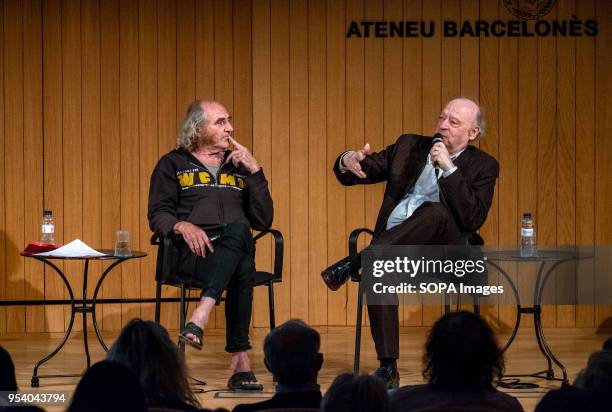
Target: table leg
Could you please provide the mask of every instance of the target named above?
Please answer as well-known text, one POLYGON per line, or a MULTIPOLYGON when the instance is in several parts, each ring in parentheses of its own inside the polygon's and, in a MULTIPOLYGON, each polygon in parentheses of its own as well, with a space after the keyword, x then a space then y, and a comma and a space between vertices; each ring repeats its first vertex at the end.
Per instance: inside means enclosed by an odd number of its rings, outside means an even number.
POLYGON ((509 348, 516 336, 520 325, 521 320, 522 310, 520 302, 520 297, 517 289, 514 283, 510 277, 500 266, 489 260, 488 259, 487 263, 497 269, 497 270, 507 281, 512 289, 515 298, 517 309, 517 314, 514 327, 511 336, 503 347, 501 351, 504 352, 509 348))
POLYGON ((83 334, 83 338, 84 348, 86 356, 86 361, 87 369, 89 369, 91 364, 89 349, 88 345, 87 324, 87 313, 90 309, 86 304, 87 294, 88 272, 89 260, 85 260, 84 267, 83 277, 82 304, 81 310, 82 310, 83 334))
POLYGON ((115 261, 110 265, 108 267, 102 274, 96 285, 93 296, 91 309, 93 325, 95 333, 99 342, 105 351, 108 351, 108 348, 104 341, 102 337, 97 323, 96 312, 96 302, 99 291, 101 286, 103 282, 106 277, 114 267, 128 259, 122 258, 115 261))
MULTIPOLYGON (((540 347, 544 349, 548 355, 547 357, 549 361, 549 369, 547 372, 547 379, 554 379, 554 372, 552 369, 551 360, 560 368, 563 374, 563 378, 562 380, 563 384, 568 384, 569 382, 565 366, 556 358, 549 346, 544 336, 541 320, 538 323, 540 328, 539 333, 539 339, 540 347)), ((535 300, 538 310, 540 307, 543 293, 545 285, 550 275, 557 266, 569 260, 561 260, 554 263, 545 273, 539 289, 536 294, 535 300)), ((539 312, 538 317, 539 319, 539 312)))
MULTIPOLYGON (((534 317, 534 326, 537 342, 541 352, 546 358, 548 367, 546 371, 546 379, 554 379, 554 371, 552 368, 552 362, 548 347, 545 342, 541 318, 541 295, 543 279, 542 276, 543 271, 547 261, 542 261, 539 266, 535 284, 533 313, 534 317)), ((550 272, 550 270, 543 276, 546 278, 550 272)))
POLYGON ((71 316, 68 327, 62 340, 55 349, 46 356, 37 362, 34 368, 31 380, 31 387, 39 387, 39 380, 38 369, 46 362, 55 356, 60 351, 67 341, 71 333, 75 317, 75 302, 73 292, 68 281, 62 271, 55 265, 51 262, 43 258, 34 257, 38 260, 52 268, 61 278, 65 285, 69 295, 71 303, 71 316))

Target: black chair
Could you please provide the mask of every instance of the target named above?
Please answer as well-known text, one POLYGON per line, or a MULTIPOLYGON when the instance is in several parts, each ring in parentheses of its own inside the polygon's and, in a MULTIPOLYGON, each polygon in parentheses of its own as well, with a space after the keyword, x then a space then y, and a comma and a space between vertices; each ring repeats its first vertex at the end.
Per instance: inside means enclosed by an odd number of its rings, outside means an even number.
MULTIPOLYGON (((180 288, 179 317, 179 331, 184 329, 187 312, 186 297, 189 290, 194 289, 199 289, 203 287, 192 277, 186 277, 174 272, 175 268, 172 268, 170 255, 175 247, 173 238, 163 236, 159 233, 154 233, 150 240, 151 244, 158 246, 156 269, 156 294, 155 321, 159 323, 161 307, 161 293, 162 285, 174 286, 180 288)), ((280 231, 273 229, 268 229, 257 234, 254 238, 254 244, 268 233, 274 238, 274 257, 273 272, 256 271, 254 286, 268 286, 269 317, 270 329, 275 329, 274 283, 282 282, 282 275, 284 244, 283 236, 280 231)), ((179 340, 179 349, 184 352, 184 343, 179 340)), ((253 247, 253 256, 256 251, 253 247)))
MULTIPOLYGON (((363 292, 361 288, 361 276, 358 270, 354 270, 351 274, 351 281, 358 283, 357 316, 356 320, 355 341, 354 364, 354 374, 359 375, 360 359, 361 335, 363 303, 363 292)), ((366 233, 372 236, 374 232, 367 228, 359 228, 352 231, 349 236, 348 245, 349 256, 353 256, 357 255, 357 245, 360 234, 366 233)), ((473 232, 463 233, 457 244, 464 245, 480 246, 484 245, 484 241, 478 233, 473 232)), ((445 313, 450 312, 450 295, 445 293, 445 313)), ((479 314, 479 304, 477 295, 473 295, 474 303, 474 311, 479 314)), ((457 308, 460 304, 460 301, 457 301, 457 308)))

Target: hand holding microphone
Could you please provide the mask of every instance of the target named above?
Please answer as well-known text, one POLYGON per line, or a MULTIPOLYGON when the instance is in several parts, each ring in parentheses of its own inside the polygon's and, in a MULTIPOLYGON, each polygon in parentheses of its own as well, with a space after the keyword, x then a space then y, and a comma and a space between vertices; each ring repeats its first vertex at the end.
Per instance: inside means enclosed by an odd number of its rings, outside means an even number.
POLYGON ((443 137, 440 133, 436 133, 433 137, 432 141, 433 145, 430 151, 431 160, 433 165, 440 168, 443 171, 447 171, 451 169, 454 165, 450 157, 450 155, 446 147, 443 142, 443 137))

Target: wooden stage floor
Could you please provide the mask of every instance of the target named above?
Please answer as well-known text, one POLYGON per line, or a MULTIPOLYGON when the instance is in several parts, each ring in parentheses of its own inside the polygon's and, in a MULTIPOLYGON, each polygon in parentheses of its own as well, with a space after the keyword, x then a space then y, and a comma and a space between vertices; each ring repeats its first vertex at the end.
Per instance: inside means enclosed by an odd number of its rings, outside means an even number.
MULTIPOLYGON (((188 348, 186 356, 192 376, 206 381, 207 385, 201 388, 210 391, 199 395, 202 405, 209 408, 224 407, 229 409, 238 403, 254 402, 272 395, 273 388, 271 375, 267 372, 263 363, 262 346, 267 329, 255 329, 252 334, 253 346, 252 357, 253 369, 266 388, 264 394, 234 394, 223 391, 229 372, 227 368, 229 357, 224 351, 224 330, 207 330, 205 338, 205 348, 201 352, 188 348)), ((592 329, 545 329, 546 336, 554 353, 566 365, 571 381, 585 364, 590 353, 600 349, 604 340, 610 335, 610 331, 596 331, 592 329)), ((10 352, 16 365, 18 383, 21 390, 30 390, 30 380, 35 362, 49 352, 62 339, 60 334, 40 334, 23 335, 11 334, 0 335, 0 344, 10 352)), ((352 371, 354 329, 346 327, 319 327, 322 339, 322 350, 325 360, 318 380, 325 391, 335 376, 343 372, 352 371)), ((427 328, 406 328, 401 331, 401 357, 399 364, 402 385, 424 382, 421 373, 421 360, 427 328)), ((545 369, 545 361, 538 349, 533 333, 522 328, 506 357, 506 373, 530 373, 545 369)), ((85 359, 81 334, 75 332, 60 354, 39 369, 39 374, 77 373, 85 367, 85 359)), ((539 400, 548 389, 559 387, 559 383, 535 379, 526 380, 537 383, 542 387, 532 390, 514 390, 508 391, 519 399, 526 411, 532 411, 539 400)), ((71 396, 79 378, 49 378, 41 380, 40 391, 65 391, 71 396)), ((361 368, 361 372, 371 372, 377 365, 369 330, 364 327, 361 368)), ((104 352, 94 335, 90 335, 90 352, 94 362, 104 358, 104 352)), ((61 411, 64 407, 46 407, 47 411, 61 411)), ((107 344, 116 335, 104 334, 107 344)), ((505 342, 507 336, 499 335, 500 342, 505 342)), ((176 336, 176 331, 171 331, 172 335, 176 336)))

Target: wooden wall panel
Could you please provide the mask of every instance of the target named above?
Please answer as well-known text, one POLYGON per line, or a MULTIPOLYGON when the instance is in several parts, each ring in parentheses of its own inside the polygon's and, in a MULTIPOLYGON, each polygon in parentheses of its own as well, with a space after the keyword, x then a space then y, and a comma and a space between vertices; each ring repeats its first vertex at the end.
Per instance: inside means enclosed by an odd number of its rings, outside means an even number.
MULTIPOLYGON (((7 276, 6 263, 6 225, 5 214, 6 190, 0 190, 0 269, 2 276, 0 279, 0 299, 6 299, 6 280, 7 276)), ((0 185, 5 189, 5 141, 4 124, 5 110, 4 99, 5 93, 4 86, 5 82, 4 73, 4 54, 0 62, 0 185)), ((4 44, 4 0, 0 1, 0 43, 4 44)), ((0 308, 0 332, 6 331, 6 318, 7 308, 0 308)))
MULTIPOLYGON (((441 93, 440 106, 455 97, 459 96, 461 87, 460 85, 462 68, 461 55, 461 39, 458 37, 444 37, 441 41, 441 93)), ((455 21, 460 20, 461 15, 460 10, 461 4, 460 0, 448 0, 442 2, 441 9, 442 17, 442 21, 446 21, 451 20, 455 21)), ((438 117, 432 117, 426 121, 424 125, 425 129, 424 132, 428 134, 432 133, 432 127, 436 127, 432 122, 438 117)))
MULTIPOLYGON (((576 149, 576 108, 575 104, 576 98, 575 38, 557 38, 557 60, 556 64, 557 76, 557 159, 556 182, 557 190, 556 195, 558 204, 557 211, 557 237, 556 241, 558 245, 576 245, 576 159, 575 155, 576 149)), ((575 307, 571 305, 558 305, 556 325, 560 327, 575 327, 575 307)), ((557 5, 557 18, 570 20, 575 13, 575 0, 560 0, 557 5)), ((574 287, 574 285, 564 285, 561 279, 557 279, 557 290, 561 290, 574 287)))
MULTIPOLYGON (((463 37, 460 42, 461 54, 461 58, 460 62, 461 66, 460 72, 461 84, 461 89, 460 94, 478 101, 479 91, 479 69, 480 63, 479 59, 480 43, 480 39, 473 37, 463 37)), ((479 10, 480 0, 461 0, 461 6, 460 15, 462 19, 468 18, 475 19, 479 16, 479 10)))
MULTIPOLYGON (((538 159, 537 130, 537 64, 533 64, 537 59, 538 47, 536 37, 520 38, 518 42, 518 79, 517 150, 517 215, 519 219, 526 212, 530 212, 533 216, 537 216, 538 159)), ((523 264, 515 268, 521 270, 517 280, 521 290, 533 289, 536 266, 532 264, 523 264)), ((515 315, 515 308, 508 308, 511 317, 504 320, 507 325, 515 315)), ((533 317, 524 317, 525 327, 533 325, 533 317)), ((518 242, 518 227, 515 227, 518 242)))
MULTIPOLYGON (((595 46, 593 39, 582 37, 576 40, 576 111, 575 115, 576 123, 576 188, 575 201, 577 206, 576 211, 576 243, 580 245, 592 245, 595 241, 595 205, 594 201, 595 187, 594 169, 595 147, 595 46)), ((577 305, 576 310, 576 327, 594 327, 594 305, 577 305)), ((576 1, 576 13, 584 18, 593 18, 595 14, 595 1, 576 1)))
MULTIPOLYGON (((286 240, 284 282, 276 287, 277 322, 297 316, 315 325, 353 325, 355 317, 356 284, 329 293, 319 278, 320 270, 346 255, 346 236, 357 226, 373 227, 385 185, 343 188, 330 170, 337 156, 345 150, 362 148, 367 141, 375 152, 394 142, 400 133, 431 133, 442 106, 453 96, 464 95, 481 101, 488 119, 487 135, 475 144, 500 160, 501 173, 488 220, 480 232, 488 245, 516 245, 522 212, 535 213, 539 245, 610 243, 610 148, 607 142, 610 82, 610 4, 602 1, 559 0, 546 19, 597 18, 601 33, 594 37, 443 37, 442 20, 514 20, 502 1, 458 0, 348 0, 344 1, 236 0, 126 0, 64 0, 0 1, 0 34, 3 47, 0 69, 0 272, 0 299, 66 297, 62 282, 39 263, 17 257, 26 242, 38 238, 42 209, 54 210, 57 240, 64 243, 78 237, 95 247, 113 247, 117 228, 130 230, 133 248, 147 251, 150 257, 122 265, 105 280, 102 297, 152 297, 156 249, 150 246, 146 213, 150 173, 158 158, 172 148, 187 105, 195 98, 220 100, 234 116, 235 137, 256 154, 268 177, 275 204, 275 227, 283 231, 286 240), (435 21, 437 34, 432 37, 345 37, 349 22, 360 21, 435 21)), ((0 308, 0 331, 63 331, 69 314, 66 306, 0 308)), ((546 326, 591 327, 609 323, 610 307, 545 306, 544 317, 546 326)), ((101 305, 98 319, 105 330, 117 330, 133 316, 153 317, 153 305, 101 305)), ((431 325, 440 314, 440 305, 431 304, 401 307, 402 326, 431 325)), ((504 328, 514 320, 514 307, 492 305, 482 308, 487 317, 504 328)), ((253 326, 268 327, 266 291, 255 291, 253 326)), ((81 294, 82 262, 63 263, 76 295, 81 294)), ((271 241, 258 244, 257 267, 271 269, 271 241)), ((177 304, 165 304, 162 311, 163 324, 176 329, 177 304)), ((211 317, 209 327, 224 328, 225 316, 220 306, 211 317)), ((89 294, 97 277, 108 264, 92 265, 89 294)), ((177 296, 176 288, 165 288, 163 296, 177 296)), ((521 275, 519 285, 527 287, 527 277, 521 275)), ((566 285, 552 282, 548 287, 560 289, 566 285)))
MULTIPOLYGON (((45 0, 43 4, 43 104, 44 109, 43 116, 44 154, 43 159, 44 169, 44 207, 53 211, 55 219, 55 241, 64 243, 63 216, 64 193, 63 180, 64 169, 63 165, 62 110, 63 103, 62 92, 63 83, 62 72, 62 39, 61 35, 62 25, 61 21, 62 9, 60 0, 45 0)), ((63 283, 57 274, 53 270, 45 269, 45 298, 52 299, 60 299, 68 296, 63 283)), ((47 329, 50 332, 64 331, 64 314, 65 308, 60 306, 45 306, 47 329)), ((57 266, 61 271, 64 267, 63 262, 59 262, 57 266)), ((37 216, 32 219, 40 218, 37 216)))
MULTIPOLYGON (((81 15, 82 69, 82 153, 83 158, 82 177, 83 199, 83 236, 82 240, 93 247, 102 248, 101 237, 102 175, 101 152, 101 118, 100 95, 101 74, 100 47, 100 5, 98 0, 82 0, 81 15)), ((87 285, 87 295, 92 298, 96 284, 100 277, 102 266, 101 262, 91 262, 89 266, 90 274, 87 285)))
MULTIPOLYGON (((155 296, 156 289, 155 276, 155 268, 157 247, 150 245, 151 232, 148 225, 147 214, 148 195, 151 171, 155 166, 161 154, 158 132, 159 127, 157 114, 158 100, 158 33, 157 29, 158 9, 156 2, 144 1, 139 1, 138 50, 138 76, 139 92, 138 96, 139 118, 138 127, 141 138, 138 176, 139 186, 140 214, 139 223, 140 249, 148 253, 151 258, 141 260, 140 287, 142 296, 155 296)), ((184 95, 183 100, 194 100, 195 90, 188 91, 195 87, 195 60, 189 60, 188 55, 195 57, 195 53, 187 46, 190 37, 188 27, 193 28, 193 20, 195 13, 192 2, 181 2, 181 10, 188 8, 193 14, 190 19, 185 15, 186 23, 185 42, 178 47, 177 52, 179 59, 187 59, 186 70, 183 75, 178 76, 177 95, 184 95), (191 86, 189 80, 189 69, 192 69, 191 86)), ((154 318, 154 304, 143 304, 141 308, 141 317, 150 319, 154 318)), ((169 313, 171 307, 175 308, 176 304, 170 303, 161 305, 163 313, 169 313)), ((173 326, 176 318, 169 318, 167 326, 173 326)), ((183 115, 183 111, 177 108, 175 116, 183 115)), ((182 12, 188 15, 188 10, 182 12)))
MULTIPOLYGON (((40 234, 40 220, 33 217, 42 216, 43 198, 43 193, 40 189, 43 185, 43 164, 40 160, 43 154, 42 55, 42 3, 37 1, 23 3, 23 25, 29 29, 23 31, 24 59, 24 102, 29 102, 24 107, 24 138, 24 181, 29 183, 25 186, 24 203, 25 216, 33 216, 29 219, 25 219, 24 239, 37 239, 40 234)), ((25 259, 25 299, 44 299, 44 268, 40 263, 32 259, 25 259)), ((46 330, 45 326, 44 307, 26 307, 26 331, 42 332, 46 330)))
MULTIPOLYGON (((552 62, 556 62, 556 39, 549 37, 538 38, 538 186, 538 213, 535 222, 537 226, 537 242, 541 245, 555 245, 557 223, 556 175, 549 172, 556 169, 556 148, 557 125, 556 112, 557 108, 556 91, 556 69, 552 62)), ((556 319, 556 311, 554 307, 547 306, 543 310, 542 319, 545 326, 554 326, 556 319)), ((556 15, 556 6, 548 15, 552 20, 556 15)), ((551 279, 549 287, 554 288, 555 279, 551 279)))
MULTIPOLYGON (((120 128, 121 189, 120 193, 121 203, 134 205, 139 204, 138 200, 139 186, 138 178, 139 158, 140 158, 138 124, 139 117, 138 70, 138 41, 139 19, 138 2, 134 0, 125 1, 121 0, 120 7, 120 128)), ((139 260, 124 262, 121 268, 121 296, 127 298, 140 296, 140 264, 139 260)), ((115 230, 122 229, 129 231, 133 248, 140 247, 139 238, 139 208, 122 208, 119 228, 115 222, 115 230)), ((138 304, 123 304, 119 322, 114 322, 113 326, 121 326, 134 317, 140 317, 140 308, 138 304)), ((174 121, 174 112, 171 118, 174 121)))
MULTIPOLYGON (((595 117, 596 121, 595 142, 595 243, 599 245, 612 243, 612 198, 612 178, 612 145, 608 136, 610 136, 609 121, 612 117, 612 105, 608 97, 612 91, 612 77, 608 71, 612 60, 612 32, 608 27, 601 29, 600 34, 595 43, 596 75, 596 92, 595 96, 596 108, 595 117)), ((612 305, 597 305, 595 309, 595 326, 605 326, 610 327, 612 315, 612 305)), ((598 20, 608 22, 612 17, 612 4, 599 0, 595 6, 598 20)))
MULTIPOLYGON (((11 62, 5 66, 5 122, 4 126, 5 142, 5 188, 6 193, 5 206, 6 223, 5 228, 7 238, 5 245, 6 299, 23 299, 25 290, 24 267, 24 259, 19 254, 19 245, 24 244, 24 227, 25 221, 24 198, 27 182, 23 179, 25 167, 24 162, 24 144, 23 139, 24 127, 23 110, 24 104, 23 85, 24 77, 23 54, 22 13, 22 4, 18 2, 5 2, 4 7, 4 40, 3 57, 5 62, 11 62)), ((7 332, 16 332, 24 330, 25 322, 25 307, 8 307, 7 312, 7 332)))
POLYGON ((308 134, 308 179, 309 183, 308 204, 308 239, 309 269, 308 273, 309 285, 309 322, 314 325, 328 325, 328 312, 327 289, 319 276, 320 270, 327 265, 327 191, 326 178, 329 167, 326 160, 326 149, 328 138, 326 127, 326 28, 325 0, 310 0, 308 8, 308 134))
MULTIPOLYGON (((252 10, 253 19, 252 24, 252 46, 253 60, 252 64, 253 78, 253 101, 259 103, 253 105, 253 154, 262 167, 270 185, 272 168, 271 108, 271 66, 270 55, 271 51, 270 36, 270 0, 253 1, 252 10)), ((254 294, 253 327, 264 327, 269 326, 267 289, 262 288, 256 288, 254 294)), ((268 271, 272 271, 272 239, 262 239, 257 243, 256 267, 268 271)))
POLYGON ((308 176, 309 148, 309 142, 308 117, 303 115, 308 112, 308 48, 307 37, 308 33, 307 2, 294 1, 290 3, 290 52, 289 61, 290 97, 289 101, 290 141, 289 150, 290 172, 290 206, 291 210, 290 227, 290 269, 292 274, 291 283, 291 317, 302 319, 309 323, 309 268, 308 249, 303 246, 308 244, 308 227, 302 223, 309 221, 308 204, 309 182, 308 176))
MULTIPOLYGON (((80 19, 81 7, 80 1, 63 0, 62 5, 62 108, 62 140, 64 173, 63 177, 64 197, 64 242, 83 237, 83 189, 81 172, 83 167, 81 131, 82 111, 81 23, 80 19)), ((65 262, 64 266, 66 275, 77 297, 81 294, 83 282, 83 265, 80 261, 65 262)), ((70 317, 70 308, 66 306, 64 315, 66 325, 70 317)), ((79 318, 75 325, 75 330, 80 330, 82 326, 79 318)))
MULTIPOLYGON (((119 0, 100 2, 100 59, 104 67, 100 74, 101 137, 103 142, 100 153, 101 162, 103 170, 101 177, 101 243, 105 247, 113 247, 115 239, 115 232, 121 217, 121 186, 120 119, 120 87, 120 46, 119 42, 120 18, 119 0)), ((121 305, 100 305, 97 310, 101 313, 97 320, 105 330, 118 330, 121 326, 121 305)), ((109 298, 121 296, 121 271, 118 267, 108 275, 103 284, 101 294, 102 298, 109 298)), ((104 263, 103 268, 107 268, 110 263, 104 263)))

